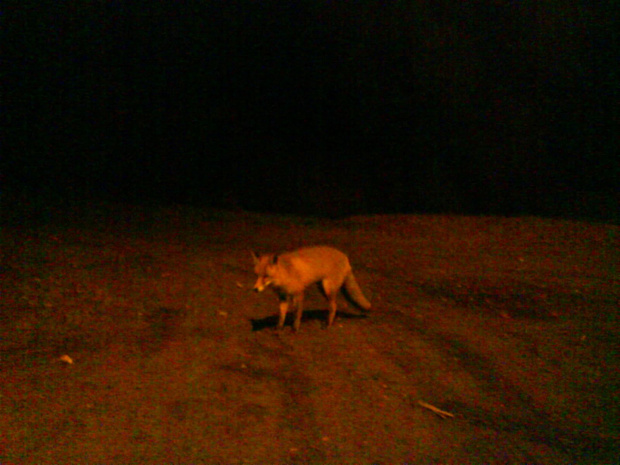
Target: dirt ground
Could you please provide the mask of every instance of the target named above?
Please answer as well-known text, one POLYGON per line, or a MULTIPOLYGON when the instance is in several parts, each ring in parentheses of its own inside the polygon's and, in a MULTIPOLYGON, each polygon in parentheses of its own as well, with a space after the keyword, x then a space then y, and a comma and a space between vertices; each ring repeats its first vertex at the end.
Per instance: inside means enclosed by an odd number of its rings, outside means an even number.
POLYGON ((567 464, 620 463, 619 360, 619 242, 617 226, 551 219, 437 216, 380 216, 325 220, 188 209, 101 205, 87 209, 50 210, 37 219, 4 222, 1 238, 0 313, 0 464, 191 464, 567 464), (367 318, 342 300, 335 326, 325 330, 326 306, 318 291, 310 290, 300 332, 274 331, 277 300, 271 293, 254 295, 251 251, 276 251, 311 244, 330 244, 348 253, 356 275, 373 308, 367 318), (451 414, 443 418, 428 405, 451 414))

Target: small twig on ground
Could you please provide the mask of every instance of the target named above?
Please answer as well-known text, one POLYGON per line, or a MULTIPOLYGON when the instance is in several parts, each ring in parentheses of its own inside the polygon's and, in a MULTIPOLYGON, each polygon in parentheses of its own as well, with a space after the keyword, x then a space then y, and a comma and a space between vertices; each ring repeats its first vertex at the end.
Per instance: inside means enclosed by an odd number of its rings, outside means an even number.
POLYGON ((455 416, 451 413, 441 410, 434 406, 423 401, 419 400, 418 405, 429 410, 430 410, 442 418, 451 418, 455 416))

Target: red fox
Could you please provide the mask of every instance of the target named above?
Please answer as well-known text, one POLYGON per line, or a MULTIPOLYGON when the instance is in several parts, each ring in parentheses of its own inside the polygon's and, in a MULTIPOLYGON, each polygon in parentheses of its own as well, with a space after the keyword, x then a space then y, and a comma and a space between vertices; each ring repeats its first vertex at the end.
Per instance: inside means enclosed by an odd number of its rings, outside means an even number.
POLYGON ((318 246, 299 249, 291 252, 279 254, 267 254, 259 256, 252 252, 255 265, 255 273, 259 276, 254 287, 254 292, 261 292, 266 288, 270 286, 275 290, 280 300, 277 330, 283 327, 290 304, 297 309, 293 329, 299 331, 303 307, 304 292, 311 284, 320 283, 319 287, 329 303, 329 310, 327 324, 329 328, 333 323, 337 310, 336 297, 339 290, 343 290, 343 294, 350 302, 363 311, 369 310, 371 306, 370 302, 365 298, 352 272, 352 268, 346 255, 337 249, 325 246, 318 246))

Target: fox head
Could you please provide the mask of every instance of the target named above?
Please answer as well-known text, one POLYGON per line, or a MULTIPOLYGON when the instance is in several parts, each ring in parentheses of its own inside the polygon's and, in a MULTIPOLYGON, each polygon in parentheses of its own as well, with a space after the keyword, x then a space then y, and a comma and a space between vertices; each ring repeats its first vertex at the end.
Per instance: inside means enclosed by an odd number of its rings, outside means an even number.
POLYGON ((270 254, 258 256, 256 253, 252 252, 252 256, 254 261, 255 266, 254 270, 258 277, 258 278, 254 286, 254 292, 261 292, 274 283, 277 267, 278 256, 274 254, 270 254))

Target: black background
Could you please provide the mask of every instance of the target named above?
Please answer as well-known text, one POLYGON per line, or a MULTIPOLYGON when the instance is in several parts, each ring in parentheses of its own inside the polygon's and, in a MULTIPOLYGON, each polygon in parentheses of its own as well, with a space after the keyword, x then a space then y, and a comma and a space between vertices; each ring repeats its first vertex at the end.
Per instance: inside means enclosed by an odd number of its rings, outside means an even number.
POLYGON ((385 2, 308 1, 118 2, 21 2, 5 8, 4 124, 2 176, 4 198, 88 200, 103 199, 127 202, 179 203, 334 216, 380 212, 433 212, 618 217, 618 59, 616 9, 613 1, 426 2, 413 0, 385 2))

